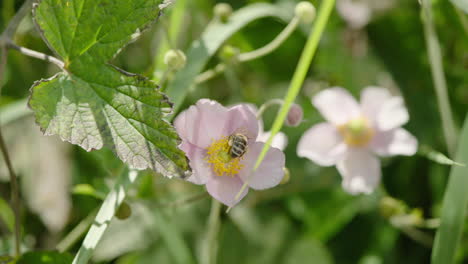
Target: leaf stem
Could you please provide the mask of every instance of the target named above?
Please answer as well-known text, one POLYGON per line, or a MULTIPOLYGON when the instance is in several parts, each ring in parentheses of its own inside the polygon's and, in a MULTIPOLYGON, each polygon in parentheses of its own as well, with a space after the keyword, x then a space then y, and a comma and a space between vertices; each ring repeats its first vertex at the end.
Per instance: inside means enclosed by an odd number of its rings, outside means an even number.
POLYGON ((298 94, 306 76, 324 30, 334 6, 335 0, 324 0, 322 3, 313 29, 310 34, 297 66, 283 103, 275 119, 271 130, 271 134, 258 157, 253 169, 241 189, 236 196, 236 201, 238 199, 248 185, 249 180, 254 171, 256 171, 265 157, 267 152, 269 149, 274 137, 281 129, 291 106, 298 94))
MULTIPOLYGON (((284 43, 295 30, 299 24, 299 18, 294 17, 285 28, 278 34, 276 38, 269 43, 262 47, 253 51, 248 52, 237 55, 237 61, 241 63, 257 59, 264 56, 269 54, 275 50, 284 43)), ((226 63, 220 63, 213 68, 206 71, 198 75, 195 80, 195 84, 199 84, 211 79, 218 75, 226 70, 226 63)))
POLYGON ((24 55, 35 58, 50 62, 54 64, 63 70, 64 68, 64 62, 52 56, 36 51, 17 45, 11 41, 7 41, 7 47, 18 51, 24 55))
POLYGON ((217 236, 219 232, 220 226, 220 219, 221 203, 214 199, 212 199, 211 209, 210 212, 205 240, 204 240, 202 253, 201 258, 201 264, 215 264, 216 262, 218 246, 217 241, 217 236))
POLYGON ((430 0, 421 0, 422 8, 422 20, 424 28, 424 31, 433 80, 437 96, 439 111, 441 116, 446 144, 450 157, 453 157, 456 146, 457 138, 457 134, 455 126, 448 96, 447 87, 442 60, 441 49, 433 21, 431 4, 430 0))

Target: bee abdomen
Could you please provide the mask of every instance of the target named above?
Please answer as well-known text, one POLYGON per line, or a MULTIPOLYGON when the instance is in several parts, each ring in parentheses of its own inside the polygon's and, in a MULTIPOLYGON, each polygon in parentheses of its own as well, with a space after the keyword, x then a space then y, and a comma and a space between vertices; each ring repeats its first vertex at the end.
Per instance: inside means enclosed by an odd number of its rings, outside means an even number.
POLYGON ((238 158, 245 154, 247 146, 247 140, 245 136, 236 134, 237 135, 232 136, 231 140, 231 146, 230 153, 231 157, 236 158, 238 158))

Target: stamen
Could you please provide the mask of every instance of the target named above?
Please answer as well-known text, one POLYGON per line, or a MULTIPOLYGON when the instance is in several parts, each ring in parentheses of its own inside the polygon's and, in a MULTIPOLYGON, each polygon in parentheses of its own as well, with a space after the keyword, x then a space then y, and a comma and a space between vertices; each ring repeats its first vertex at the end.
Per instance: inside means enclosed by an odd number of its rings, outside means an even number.
POLYGON ((345 143, 349 145, 358 147, 367 145, 373 137, 374 131, 370 125, 367 119, 361 117, 361 118, 354 119, 343 125, 338 126, 338 130, 343 137, 345 143))
POLYGON ((205 159, 210 165, 217 176, 227 175, 232 177, 239 173, 243 166, 240 161, 241 158, 232 158, 229 154, 230 147, 229 144, 229 137, 224 137, 220 139, 215 141, 208 147, 207 151, 207 155, 205 159))

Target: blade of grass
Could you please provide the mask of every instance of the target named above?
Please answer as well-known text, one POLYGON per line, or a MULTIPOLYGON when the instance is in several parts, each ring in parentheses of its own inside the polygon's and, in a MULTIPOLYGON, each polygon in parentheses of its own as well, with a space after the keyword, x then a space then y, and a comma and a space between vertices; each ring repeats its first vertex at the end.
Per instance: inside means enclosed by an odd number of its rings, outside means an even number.
POLYGON ((421 0, 422 8, 422 20, 424 28, 424 35, 425 35, 432 75, 438 102, 439 110, 441 117, 445 139, 450 157, 453 157, 457 140, 457 133, 452 114, 448 96, 446 80, 443 67, 441 49, 435 28, 432 13, 431 0, 421 0))
POLYGON ((123 201, 129 188, 136 179, 138 174, 138 171, 125 169, 123 173, 121 174, 114 187, 106 197, 98 213, 79 250, 74 259, 72 264, 84 264, 88 263, 98 243, 109 225, 117 210, 123 201))
MULTIPOLYGON (((468 203, 468 167, 460 166, 452 166, 449 181, 445 193, 443 203, 440 227, 437 231, 432 254, 432 264, 449 264, 454 263, 455 254, 462 235, 468 203)), ((465 120, 457 153, 455 160, 468 165, 468 115, 465 120)))

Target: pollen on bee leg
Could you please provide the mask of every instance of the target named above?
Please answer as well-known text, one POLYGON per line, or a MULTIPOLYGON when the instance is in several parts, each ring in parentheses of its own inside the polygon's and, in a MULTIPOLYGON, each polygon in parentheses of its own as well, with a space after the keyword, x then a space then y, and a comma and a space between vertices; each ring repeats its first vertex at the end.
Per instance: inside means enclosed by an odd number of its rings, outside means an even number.
POLYGON ((232 158, 229 154, 230 147, 229 142, 229 137, 224 137, 213 141, 207 149, 205 160, 207 161, 217 176, 227 175, 232 177, 240 172, 243 166, 241 163, 239 158, 232 158))

